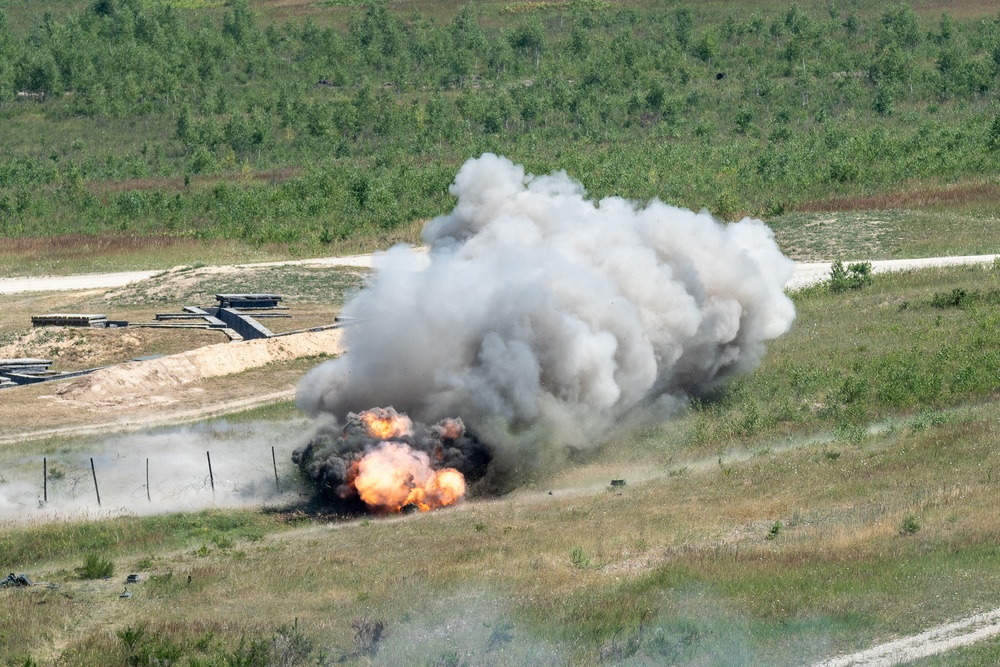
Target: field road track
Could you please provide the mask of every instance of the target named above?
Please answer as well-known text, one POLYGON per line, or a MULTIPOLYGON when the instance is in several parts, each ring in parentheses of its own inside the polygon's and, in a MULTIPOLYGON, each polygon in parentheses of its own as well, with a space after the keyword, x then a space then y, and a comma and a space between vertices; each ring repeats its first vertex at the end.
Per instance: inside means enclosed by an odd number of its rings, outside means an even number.
POLYGON ((852 654, 828 659, 811 665, 810 667, 889 667, 940 654, 981 641, 1000 634, 1000 608, 935 627, 916 635, 895 640, 852 654))
MULTIPOLYGON (((974 256, 959 256, 871 261, 873 273, 883 273, 925 268, 932 268, 972 264, 985 264, 994 262, 1000 255, 976 255, 974 256)), ((797 263, 794 275, 786 285, 786 289, 793 291, 821 282, 829 278, 833 262, 814 262, 812 263, 797 263)), ((865 260, 852 260, 843 262, 845 266, 857 261, 865 260)))
MULTIPOLYGON (((65 276, 18 277, 0 278, 0 294, 11 294, 27 292, 67 291, 115 288, 150 278, 164 271, 133 271, 117 273, 85 274, 65 276)), ((977 255, 973 256, 962 256, 872 261, 873 272, 877 273, 968 264, 982 264, 994 262, 1000 255, 977 255)), ((347 256, 233 265, 237 268, 258 268, 284 266, 342 266, 371 267, 373 263, 373 254, 347 256)), ((832 262, 814 262, 810 263, 797 263, 794 275, 786 285, 787 290, 793 291, 821 282, 829 277, 832 262)))
MULTIPOLYGON (((0 294, 11 294, 29 292, 70 291, 114 288, 141 281, 163 273, 162 269, 113 273, 102 273, 61 276, 18 277, 0 278, 0 294)), ((332 257, 233 265, 236 268, 261 268, 283 266, 343 266, 372 267, 373 254, 342 257, 332 257)))

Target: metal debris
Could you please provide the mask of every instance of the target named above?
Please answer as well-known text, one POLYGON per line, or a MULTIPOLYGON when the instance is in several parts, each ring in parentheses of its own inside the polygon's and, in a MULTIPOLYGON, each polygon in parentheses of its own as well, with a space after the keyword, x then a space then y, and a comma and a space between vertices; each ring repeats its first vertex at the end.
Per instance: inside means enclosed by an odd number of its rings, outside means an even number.
POLYGON ((0 581, 0 587, 27 587, 35 585, 28 576, 24 574, 18 574, 10 573, 5 580, 0 581))

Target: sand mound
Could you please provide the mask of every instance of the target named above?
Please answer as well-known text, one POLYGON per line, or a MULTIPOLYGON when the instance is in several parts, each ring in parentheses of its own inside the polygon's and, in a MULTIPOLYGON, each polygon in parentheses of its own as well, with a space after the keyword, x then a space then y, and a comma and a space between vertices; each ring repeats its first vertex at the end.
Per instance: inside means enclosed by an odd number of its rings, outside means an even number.
POLYGON ((101 370, 72 381, 58 390, 55 399, 90 409, 108 410, 160 403, 174 403, 178 389, 202 379, 233 374, 274 362, 324 354, 334 355, 343 353, 341 329, 301 333, 267 339, 209 345, 185 352, 150 360, 125 363, 101 370))

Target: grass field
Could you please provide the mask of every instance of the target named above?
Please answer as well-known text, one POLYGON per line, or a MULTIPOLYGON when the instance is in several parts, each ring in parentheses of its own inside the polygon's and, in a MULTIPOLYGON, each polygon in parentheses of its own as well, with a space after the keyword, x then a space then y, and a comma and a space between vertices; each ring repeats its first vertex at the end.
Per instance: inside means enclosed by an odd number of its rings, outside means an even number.
MULTIPOLYGON (((1000 402, 1000 264, 881 275, 859 289, 808 288, 792 295, 798 316, 790 332, 770 344, 762 366, 673 412, 513 470, 500 496, 475 485, 466 501, 441 511, 393 515, 339 514, 317 501, 289 457, 314 428, 291 400, 295 385, 325 354, 166 387, 155 397, 126 394, 116 408, 54 400, 55 384, 4 390, 0 400, 0 569, 29 575, 39 586, 0 589, 0 667, 289 667, 319 665, 454 667, 646 665, 805 665, 1000 606, 1000 463, 995 455, 1000 402), (232 414, 205 419, 218 406, 232 414)), ((1000 252, 1000 113, 1000 14, 989 0, 693 2, 511 2, 303 0, 165 0, 51 0, 5 0, 0 12, 0 277, 157 268, 163 275, 113 292, 0 295, 0 356, 46 356, 64 371, 222 342, 213 332, 29 330, 31 314, 93 311, 132 321, 210 301, 220 291, 277 291, 296 317, 264 322, 277 331, 328 323, 366 275, 353 269, 294 267, 224 270, 217 265, 361 253, 419 240, 422 221, 455 205, 447 187, 464 160, 489 150, 503 153, 537 174, 563 168, 596 198, 614 195, 708 209, 720 218, 764 217, 785 254, 797 260, 865 260, 1000 252)), ((997 664, 1000 640, 913 662, 918 667, 997 664)))
MULTIPOLYGON (((819 287, 796 295, 799 316, 791 333, 772 344, 761 369, 662 424, 625 431, 562 466, 523 471, 512 492, 500 498, 477 495, 456 508, 416 516, 336 518, 284 500, 272 508, 224 510, 117 518, 7 523, 0 539, 0 563, 58 587, 3 591, 0 615, 19 620, 0 635, 8 663, 107 665, 167 659, 177 665, 408 664, 433 665, 610 664, 803 664, 997 605, 997 465, 993 453, 997 412, 995 378, 991 365, 991 313, 1000 278, 994 268, 959 268, 877 277, 870 287, 837 295, 819 287), (112 580, 84 580, 76 573, 89 553, 112 561, 112 580), (128 572, 142 574, 128 601, 117 598, 128 572), (885 376, 886 361, 902 356, 897 376, 885 376), (948 306, 957 289, 973 295, 948 306), (627 479, 626 487, 610 488, 610 479, 627 479)), ((6 483, 34 468, 43 452, 65 467, 94 447, 112 452, 152 433, 113 439, 53 439, 4 451, 6 483)), ((243 416, 258 437, 288 431, 288 403, 243 416)), ((993 642, 926 664, 989 664, 993 642)), ((206 424, 217 449, 233 435, 206 424)), ((288 460, 279 463, 283 478, 292 473, 288 460)))

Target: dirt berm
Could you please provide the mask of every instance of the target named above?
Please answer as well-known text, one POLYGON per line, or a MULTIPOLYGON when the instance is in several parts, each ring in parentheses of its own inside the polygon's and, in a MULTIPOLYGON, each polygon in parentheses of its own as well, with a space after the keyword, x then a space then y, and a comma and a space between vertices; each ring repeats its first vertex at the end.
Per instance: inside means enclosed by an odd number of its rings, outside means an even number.
POLYGON ((111 410, 127 407, 174 402, 179 391, 187 385, 208 378, 234 374, 271 363, 324 354, 332 356, 343 353, 342 332, 339 328, 316 332, 307 332, 267 339, 209 345, 185 352, 149 360, 129 362, 99 370, 70 382, 56 392, 57 400, 93 410, 111 410))

